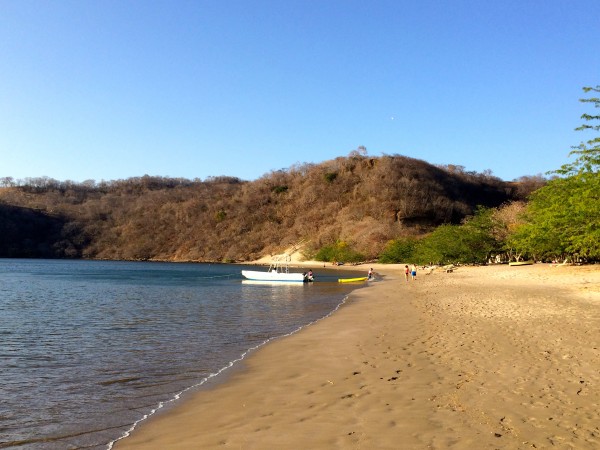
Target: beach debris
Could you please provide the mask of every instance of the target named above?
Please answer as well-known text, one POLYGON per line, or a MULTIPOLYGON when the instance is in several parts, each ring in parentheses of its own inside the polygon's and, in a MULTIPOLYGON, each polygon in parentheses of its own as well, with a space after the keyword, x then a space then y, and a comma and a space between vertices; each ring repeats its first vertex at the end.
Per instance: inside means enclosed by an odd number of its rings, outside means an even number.
POLYGON ((452 264, 448 264, 450 265, 444 265, 442 269, 447 273, 452 273, 456 268, 457 267, 452 264))

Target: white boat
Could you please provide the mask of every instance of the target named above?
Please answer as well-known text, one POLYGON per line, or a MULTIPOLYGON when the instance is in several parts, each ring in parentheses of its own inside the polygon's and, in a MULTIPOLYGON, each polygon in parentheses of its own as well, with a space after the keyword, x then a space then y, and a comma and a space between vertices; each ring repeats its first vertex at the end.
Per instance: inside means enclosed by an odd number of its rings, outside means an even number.
POLYGON ((304 282, 305 277, 303 273, 299 273, 279 272, 275 270, 270 269, 269 271, 260 271, 242 270, 242 274, 247 280, 261 281, 284 282, 304 282))
POLYGON ((274 281, 258 280, 244 279, 240 282, 244 285, 267 285, 280 287, 283 286, 300 286, 305 284, 297 281, 274 281))
POLYGON ((249 280, 271 282, 296 282, 300 283, 314 281, 307 276, 309 275, 303 273, 289 272, 289 264, 291 257, 286 254, 274 258, 273 261, 267 271, 242 270, 241 272, 243 277, 249 280))

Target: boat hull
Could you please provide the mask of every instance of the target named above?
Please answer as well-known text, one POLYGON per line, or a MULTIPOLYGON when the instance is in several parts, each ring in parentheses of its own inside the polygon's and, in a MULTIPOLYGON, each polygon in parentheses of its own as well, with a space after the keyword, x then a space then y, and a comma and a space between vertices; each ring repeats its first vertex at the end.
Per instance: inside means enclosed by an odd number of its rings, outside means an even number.
POLYGON ((520 261, 518 262, 509 262, 509 266, 518 266, 531 265, 535 262, 531 261, 520 261))
POLYGON ((242 276, 249 280, 255 281, 274 282, 285 282, 287 283, 292 282, 303 283, 305 279, 304 275, 301 273, 288 273, 271 271, 269 272, 260 271, 242 270, 242 276))

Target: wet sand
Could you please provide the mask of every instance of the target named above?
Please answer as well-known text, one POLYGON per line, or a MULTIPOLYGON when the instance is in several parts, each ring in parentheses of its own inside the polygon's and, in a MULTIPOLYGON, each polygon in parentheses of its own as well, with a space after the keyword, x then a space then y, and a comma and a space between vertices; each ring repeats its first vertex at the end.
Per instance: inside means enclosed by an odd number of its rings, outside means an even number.
POLYGON ((248 449, 447 449, 600 448, 600 267, 554 267, 540 264, 520 267, 496 266, 458 269, 451 273, 439 270, 427 275, 421 270, 416 281, 405 282, 401 266, 373 266, 384 278, 352 294, 351 301, 331 316, 291 336, 273 342, 253 353, 226 383, 190 396, 169 412, 145 421, 127 438, 117 442, 115 449, 200 449, 223 448, 248 449))

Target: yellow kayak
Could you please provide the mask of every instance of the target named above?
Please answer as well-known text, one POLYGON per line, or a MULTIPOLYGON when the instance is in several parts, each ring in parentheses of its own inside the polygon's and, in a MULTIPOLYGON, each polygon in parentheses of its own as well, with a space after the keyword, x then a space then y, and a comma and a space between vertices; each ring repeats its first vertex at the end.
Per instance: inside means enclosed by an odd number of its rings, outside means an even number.
POLYGON ((338 282, 342 283, 357 282, 362 282, 367 280, 369 278, 367 277, 359 277, 355 278, 342 278, 338 279, 338 282))

